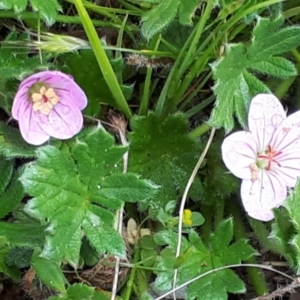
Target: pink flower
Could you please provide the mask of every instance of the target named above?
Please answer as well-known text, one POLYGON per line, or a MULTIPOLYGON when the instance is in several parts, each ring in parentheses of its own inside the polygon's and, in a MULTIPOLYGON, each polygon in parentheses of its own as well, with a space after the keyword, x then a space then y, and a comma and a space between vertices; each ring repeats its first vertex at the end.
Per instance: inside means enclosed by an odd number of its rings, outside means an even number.
POLYGON ((14 119, 18 120, 21 133, 25 141, 34 145, 40 145, 44 143, 51 137, 64 140, 72 137, 78 133, 81 129, 83 124, 83 117, 81 111, 87 106, 87 100, 86 96, 82 90, 74 81, 72 77, 61 72, 57 71, 44 71, 30 76, 23 81, 20 85, 12 106, 12 115, 14 119))
POLYGON ((287 117, 283 107, 280 102, 275 96, 267 94, 260 94, 252 99, 249 111, 248 122, 249 131, 242 131, 236 132, 225 138, 222 147, 222 157, 225 164, 230 171, 237 177, 243 179, 241 186, 241 196, 244 207, 250 216, 256 219, 264 221, 269 221, 274 218, 272 209, 281 206, 287 196, 287 192, 288 188, 294 187, 298 176, 300 176, 300 111, 297 112, 287 117))

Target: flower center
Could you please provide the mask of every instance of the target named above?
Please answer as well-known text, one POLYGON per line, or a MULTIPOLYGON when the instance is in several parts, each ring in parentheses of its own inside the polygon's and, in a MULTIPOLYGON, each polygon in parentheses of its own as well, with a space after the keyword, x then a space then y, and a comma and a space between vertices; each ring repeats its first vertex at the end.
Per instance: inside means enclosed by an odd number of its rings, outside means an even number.
POLYGON ((269 145, 265 151, 258 154, 256 162, 252 164, 249 166, 251 174, 251 178, 252 182, 256 181, 258 178, 259 169, 265 169, 266 171, 270 171, 272 167, 272 163, 274 166, 274 164, 280 167, 281 166, 277 159, 277 157, 283 152, 281 151, 277 151, 269 145))
POLYGON ((59 99, 53 88, 48 87, 47 85, 40 82, 32 86, 29 93, 30 98, 32 101, 33 107, 32 105, 33 111, 39 111, 43 114, 45 115, 49 115, 54 106, 58 103, 59 99))
POLYGON ((269 145, 267 148, 268 149, 264 152, 263 152, 257 156, 258 160, 257 161, 257 165, 261 168, 265 169, 268 171, 270 171, 273 163, 273 165, 275 164, 280 167, 281 166, 277 159, 278 156, 282 153, 281 151, 277 151, 269 145))

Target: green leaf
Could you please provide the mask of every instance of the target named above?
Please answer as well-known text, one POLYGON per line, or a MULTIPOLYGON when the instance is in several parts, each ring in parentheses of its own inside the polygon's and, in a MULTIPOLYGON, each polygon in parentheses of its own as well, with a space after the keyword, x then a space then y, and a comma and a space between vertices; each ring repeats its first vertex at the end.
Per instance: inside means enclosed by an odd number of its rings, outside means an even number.
MULTIPOLYGON (((272 251, 281 255, 285 257, 293 268, 296 268, 297 264, 296 259, 296 250, 292 245, 291 247, 290 241, 296 232, 289 216, 288 212, 285 208, 281 207, 280 209, 273 209, 275 220, 272 224, 272 231, 270 235, 270 240, 272 246, 272 251)), ((299 192, 297 185, 295 191, 295 193, 299 192)))
POLYGON ((179 20, 181 24, 186 25, 192 25, 192 17, 193 17, 196 10, 199 6, 199 0, 182 0, 180 1, 179 14, 179 20))
POLYGON ((158 5, 144 15, 143 14, 142 20, 143 22, 141 31, 143 35, 146 39, 151 39, 155 34, 159 32, 163 29, 175 18, 178 8, 180 4, 180 0, 164 0, 158 5))
POLYGON ((74 266, 78 265, 82 238, 84 234, 92 246, 101 254, 105 252, 115 255, 125 255, 125 249, 123 239, 112 227, 114 220, 114 213, 122 204, 124 200, 134 202, 151 198, 156 192, 156 186, 131 174, 121 174, 124 153, 128 151, 126 147, 114 145, 114 138, 98 125, 84 130, 74 139, 65 143, 61 149, 48 145, 37 149, 37 160, 27 165, 21 179, 26 191, 33 197, 27 204, 25 210, 31 215, 41 220, 46 219, 50 222, 45 246, 41 256, 55 261, 66 260, 74 266))
POLYGON ((0 181, 0 195, 3 194, 9 182, 10 182, 13 171, 13 162, 10 160, 0 159, 0 168, 1 172, 0 181))
POLYGON ((107 300, 111 299, 107 297, 103 294, 97 291, 93 288, 83 284, 79 283, 78 284, 74 284, 68 288, 67 293, 63 295, 56 296, 48 298, 48 300, 80 300, 84 299, 99 300, 107 300))
POLYGON ((38 11, 41 16, 49 27, 51 25, 55 22, 57 15, 57 11, 61 10, 61 8, 57 0, 47 0, 47 2, 43 0, 30 0, 31 5, 33 9, 33 10, 38 11))
POLYGON ((149 194, 154 190, 159 188, 152 183, 145 180, 141 180, 138 176, 129 173, 127 174, 119 174, 113 175, 104 179, 100 189, 99 187, 99 196, 109 199, 114 199, 115 201, 119 200, 129 202, 145 201, 149 199, 149 194))
POLYGON ((48 68, 48 64, 42 64, 38 55, 31 56, 27 55, 29 54, 25 47, 22 48, 22 52, 17 46, 14 51, 10 45, 5 45, 5 42, 16 42, 20 43, 29 39, 29 35, 25 34, 18 35, 16 31, 12 31, 7 37, 1 47, 0 52, 0 64, 1 62, 0 77, 3 79, 10 79, 15 78, 20 80, 27 76, 31 74, 36 70, 40 70, 48 68))
POLYGON ((41 247, 44 243, 44 233, 45 227, 40 225, 38 222, 34 223, 21 223, 23 222, 16 223, 0 222, 0 235, 6 238, 11 245, 15 246, 35 248, 36 247, 41 247))
POLYGON ((19 180, 19 176, 20 176, 22 172, 22 168, 17 170, 12 178, 10 183, 3 194, 0 193, 0 219, 4 217, 14 209, 17 207, 17 206, 22 200, 25 194, 21 183, 19 180))
POLYGON ((20 269, 26 268, 30 266, 31 260, 32 255, 34 250, 32 248, 26 247, 12 247, 9 251, 7 255, 6 260, 8 266, 16 266, 20 269))
POLYGON ((7 125, 3 122, 0 122, 0 155, 4 155, 6 157, 10 158, 19 157, 28 158, 35 157, 35 148, 25 142, 20 133, 20 131, 12 127, 7 125))
POLYGON ((299 272, 300 270, 300 219, 299 215, 300 209, 299 210, 300 196, 300 182, 299 178, 294 190, 290 194, 283 206, 287 209, 288 215, 288 220, 279 222, 280 219, 277 218, 277 229, 275 226, 273 229, 272 235, 276 237, 283 247, 286 251, 286 255, 290 262, 292 262, 293 267, 299 272), (288 221, 293 224, 293 229, 289 227, 288 221))
POLYGON ((25 10, 27 6, 28 0, 2 0, 1 2, 0 9, 4 9, 7 10, 12 9, 17 13, 19 13, 25 10))
POLYGON ((65 286, 67 283, 67 281, 61 269, 58 264, 54 262, 39 256, 35 253, 32 258, 32 266, 36 273, 44 284, 62 293, 66 292, 65 286))
MULTIPOLYGON (((141 202, 141 208, 145 209, 150 206, 151 209, 150 214, 155 218, 160 208, 164 208, 172 200, 179 200, 183 192, 200 154, 199 148, 195 141, 188 136, 188 124, 186 119, 183 114, 178 113, 174 115, 171 115, 166 118, 160 117, 151 113, 145 117, 134 117, 131 121, 131 125, 132 131, 129 135, 130 144, 129 155, 129 170, 133 172, 141 174, 143 178, 148 179, 161 186, 159 192, 150 200, 141 202)), ((190 190, 189 196, 193 199, 199 199, 202 191, 202 185, 199 177, 196 177, 190 190)))
POLYGON ((234 293, 244 293, 246 290, 245 285, 241 279, 230 269, 227 269, 218 271, 214 274, 210 274, 191 284, 188 289, 188 299, 201 299, 201 295, 205 295, 206 299, 210 299, 227 300, 228 298, 227 292, 234 293))
MULTIPOLYGON (((88 106, 85 110, 85 113, 89 115, 98 115, 100 108, 100 103, 106 103, 112 105, 116 105, 115 99, 110 90, 99 67, 93 51, 89 50, 82 50, 82 51, 66 54, 61 57, 63 65, 62 70, 73 75, 75 81, 79 84, 86 94, 89 100, 88 106), (89 76, 85 76, 88 72, 89 76)), ((108 57, 115 73, 122 73, 124 67, 123 59, 113 59, 111 52, 105 51, 108 57)), ((132 94, 133 86, 120 85, 126 99, 129 100, 132 94)))
MULTIPOLYGON (((30 0, 31 7, 32 7, 34 11, 38 11, 41 16, 45 21, 47 25, 51 25, 55 22, 58 10, 62 10, 57 0, 46 0, 48 1, 40 0, 30 0)), ((28 0, 2 0, 0 5, 0 9, 4 9, 6 10, 13 9, 16 13, 20 13, 24 11, 26 8, 28 4, 28 0)))
MULTIPOLYGON (((199 275, 215 269, 233 264, 240 264, 242 260, 246 260, 256 254, 255 250, 243 239, 234 243, 232 242, 233 232, 233 222, 231 218, 221 222, 217 229, 210 237, 208 245, 205 245, 202 240, 196 232, 191 230, 188 239, 183 238, 180 256, 175 258, 177 246, 177 233, 169 231, 162 231, 154 235, 155 241, 160 246, 167 245, 161 252, 157 259, 156 268, 159 269, 155 283, 155 287, 160 290, 171 290, 174 273, 174 268, 178 267, 178 277, 177 286, 199 275)), ((228 299, 228 293, 245 293, 245 286, 241 279, 230 269, 223 269, 205 276, 196 281, 189 286, 187 292, 187 299, 219 299, 228 299)))
POLYGON ((291 62, 284 58, 276 56, 292 50, 300 45, 300 26, 293 26, 280 29, 283 23, 283 18, 278 18, 274 20, 258 17, 256 26, 254 30, 251 44, 248 46, 242 43, 229 45, 225 56, 212 65, 213 74, 216 81, 214 92, 217 97, 216 106, 213 111, 210 119, 210 123, 217 128, 224 127, 226 132, 230 132, 234 126, 234 116, 236 116, 241 126, 245 128, 247 124, 247 111, 252 97, 259 93, 271 93, 265 84, 253 76, 249 71, 254 71, 281 78, 286 78, 297 75, 297 71, 295 67, 291 62))
POLYGON ((225 220, 219 224, 219 225, 215 231, 215 232, 211 234, 210 239, 213 250, 217 253, 224 251, 229 245, 233 237, 233 222, 232 218, 228 218, 230 219, 225 220))
POLYGON ((0 237, 0 274, 1 272, 3 273, 15 280, 19 280, 21 279, 21 275, 20 272, 16 266, 10 266, 8 265, 6 260, 7 258, 7 256, 10 250, 9 244, 5 237, 1 236, 0 237))

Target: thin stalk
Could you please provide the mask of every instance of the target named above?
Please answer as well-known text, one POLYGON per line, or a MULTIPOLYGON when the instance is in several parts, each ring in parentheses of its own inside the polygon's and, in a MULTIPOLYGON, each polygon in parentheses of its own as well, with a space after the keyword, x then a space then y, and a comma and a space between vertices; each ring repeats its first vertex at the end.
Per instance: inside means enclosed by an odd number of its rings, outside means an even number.
POLYGON ((298 76, 293 76, 281 82, 276 89, 274 93, 274 95, 275 95, 280 99, 285 96, 285 95, 291 86, 295 81, 297 77, 298 76))
MULTIPOLYGON (((139 111, 139 115, 146 115, 150 98, 150 92, 151 80, 153 69, 150 67, 148 67, 146 72, 146 76, 143 88, 143 92, 141 102, 139 111)), ((155 44, 154 47, 154 51, 157 51, 158 48, 160 43, 161 37, 161 35, 158 35, 156 39, 154 40, 155 44)))
POLYGON ((126 286, 122 292, 122 299, 126 300, 130 300, 131 298, 132 291, 134 284, 135 279, 137 270, 138 269, 136 265, 138 262, 140 258, 140 249, 139 247, 135 247, 133 263, 134 265, 132 269, 131 270, 129 278, 126 284, 126 286))
MULTIPOLYGON (((201 81, 201 83, 196 86, 198 87, 195 87, 189 96, 180 104, 179 109, 179 110, 183 110, 183 109, 197 94, 204 86, 211 77, 212 75, 212 71, 210 71, 201 81)), ((185 97, 184 95, 183 100, 185 97)))
MULTIPOLYGON (((228 213, 233 216, 234 222, 234 232, 235 240, 237 241, 241 239, 247 239, 247 235, 242 219, 241 213, 239 207, 237 203, 233 203, 228 201, 229 204, 226 207, 228 213)), ((262 296, 269 293, 268 289, 267 284, 264 278, 264 276, 261 270, 257 268, 247 267, 247 270, 248 276, 253 286, 255 291, 258 296, 262 296)), ((251 257, 245 262, 250 264, 254 264, 257 262, 256 261, 255 257, 251 257)))
POLYGON ((200 212, 204 218, 205 220, 204 224, 200 227, 201 232, 201 236, 204 243, 207 244, 209 243, 210 234, 213 227, 212 219, 214 214, 214 210, 212 205, 207 205, 203 204, 200 208, 200 212))
MULTIPOLYGON (((83 0, 83 3, 85 7, 95 12, 99 12, 99 13, 107 11, 108 12, 115 14, 120 14, 129 15, 140 16, 142 15, 142 11, 134 10, 124 9, 109 7, 105 7, 97 5, 87 1, 83 0)), ((71 2, 74 0, 68 0, 67 1, 71 2)))
POLYGON ((209 18, 214 5, 214 1, 207 1, 207 3, 204 12, 196 26, 196 31, 193 39, 190 46, 176 75, 176 81, 180 79, 182 76, 188 67, 189 67, 193 60, 193 57, 192 57, 195 53, 197 45, 198 44, 203 32, 204 27, 206 23, 209 18))
MULTIPOLYGON (((176 253, 176 258, 178 258, 180 254, 181 250, 182 240, 183 226, 184 210, 188 195, 188 193, 197 174, 200 167, 203 162, 204 159, 213 140, 215 132, 215 128, 212 128, 209 139, 208 140, 206 146, 201 154, 201 155, 188 181, 186 186, 181 200, 179 212, 178 231, 178 239, 176 253)), ((176 268, 174 272, 173 283, 173 290, 176 286, 178 272, 178 269, 176 268)), ((173 297, 176 300, 176 296, 174 292, 173 297)))
POLYGON ((211 126, 206 123, 204 123, 194 129, 190 132, 188 133, 189 137, 194 138, 200 137, 200 136, 204 134, 209 130, 211 129, 211 126))
POLYGON ((174 78, 176 75, 177 70, 180 66, 180 64, 189 46, 192 42, 197 29, 196 27, 195 27, 182 48, 176 60, 175 61, 173 66, 169 74, 158 99, 155 109, 155 113, 159 115, 163 114, 165 104, 167 97, 169 91, 170 85, 174 80, 174 78))
MULTIPOLYGON (((10 18, 18 20, 33 20, 31 19, 37 20, 39 16, 39 14, 34 12, 22 12, 21 14, 17 14, 12 11, 0 11, 0 18, 10 18)), ((56 22, 58 22, 68 24, 81 24, 82 21, 80 17, 76 16, 57 15, 56 18, 56 22)), ((110 22, 98 20, 91 20, 91 21, 94 26, 101 27, 106 27, 111 28, 120 29, 121 25, 110 22)), ((137 26, 133 25, 128 25, 130 30, 136 32, 140 30, 141 29, 137 26)))
MULTIPOLYGON (((208 47, 198 60, 196 60, 191 69, 182 82, 179 89, 176 93, 173 99, 168 102, 172 105, 169 110, 171 110, 179 103, 181 98, 191 83, 193 79, 198 75, 207 64, 209 62, 211 53, 216 46, 223 37, 223 35, 215 36, 211 34, 201 46, 198 52, 203 48, 206 43, 210 43, 208 47), (213 36, 215 39, 212 40, 213 36)), ((271 1, 266 1, 253 6, 248 9, 242 10, 241 13, 234 16, 227 22, 224 24, 216 26, 220 28, 214 32, 226 32, 235 24, 241 19, 248 14, 261 8, 266 7, 275 3, 281 2, 281 0, 269 0, 271 1)))
POLYGON ((124 7, 129 10, 134 10, 139 12, 139 10, 142 14, 144 12, 143 10, 131 4, 126 1, 122 0, 118 0, 119 3, 124 7))
MULTIPOLYGON (((128 17, 128 15, 126 15, 123 20, 122 26, 119 32, 117 40, 117 47, 120 47, 121 49, 122 45, 123 37, 126 24, 128 17)), ((122 71, 119 71, 116 75, 119 83, 122 84, 123 82, 122 71)), ((121 51, 116 51, 115 57, 118 58, 122 59, 122 55, 121 51)))
POLYGON ((220 197, 220 200, 215 204, 214 223, 214 228, 217 228, 220 223, 221 223, 224 218, 224 214, 225 202, 224 198, 220 197))
MULTIPOLYGON (((112 13, 106 9, 102 9, 102 7, 100 6, 95 6, 98 7, 97 11, 94 10, 96 9, 93 9, 95 5, 91 3, 90 4, 92 5, 86 5, 86 2, 83 0, 82 1, 82 2, 85 8, 87 8, 102 15, 103 16, 110 18, 113 22, 121 25, 122 23, 121 19, 113 13, 112 13)), ((73 0, 66 0, 64 1, 68 2, 72 4, 75 4, 75 1, 73 0)))
POLYGON ((116 102, 116 106, 124 113, 127 118, 130 118, 132 115, 131 111, 125 98, 112 67, 99 38, 97 33, 87 12, 85 8, 82 3, 82 0, 74 0, 74 3, 80 17, 81 17, 82 23, 95 55, 104 78, 106 82, 110 89, 110 90, 114 97, 116 102))
MULTIPOLYGON (((206 99, 189 110, 185 112, 185 114, 188 119, 195 115, 196 114, 200 111, 202 110, 213 102, 215 101, 216 97, 215 95, 212 95, 206 99)), ((191 137, 191 134, 190 135, 191 137)))

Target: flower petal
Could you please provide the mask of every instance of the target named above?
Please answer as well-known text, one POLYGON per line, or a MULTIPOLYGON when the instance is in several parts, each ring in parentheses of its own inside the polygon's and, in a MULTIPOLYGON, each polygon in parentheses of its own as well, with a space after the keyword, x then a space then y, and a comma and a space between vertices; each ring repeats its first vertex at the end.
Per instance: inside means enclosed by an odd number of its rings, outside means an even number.
POLYGON ((274 217, 272 209, 278 207, 283 203, 287 196, 287 189, 283 181, 275 175, 269 172, 265 171, 260 171, 259 175, 257 180, 253 182, 250 180, 243 180, 241 187, 241 196, 244 207, 250 217, 263 221, 271 221, 274 217))
POLYGON ((297 112, 292 114, 285 119, 280 125, 275 132, 273 137, 272 138, 271 143, 274 149, 285 152, 288 149, 296 148, 300 148, 300 111, 297 112))
POLYGON ((282 179, 288 187, 293 187, 296 185, 297 177, 300 177, 300 147, 296 148, 289 148, 284 151, 277 157, 277 161, 278 161, 280 165, 275 167, 275 168, 271 171, 276 173, 276 175, 282 179))
POLYGON ((12 116, 15 120, 19 120, 19 116, 21 115, 21 116, 23 115, 23 111, 26 109, 29 104, 29 101, 28 96, 26 90, 25 92, 20 90, 19 90, 16 95, 13 102, 12 109, 12 116))
POLYGON ((20 114, 22 114, 22 118, 19 119, 19 126, 21 134, 25 141, 30 144, 38 146, 44 143, 51 137, 40 128, 36 114, 32 109, 31 105, 27 102, 27 106, 22 106, 22 109, 20 110, 20 114))
MULTIPOLYGON (((63 100, 67 97, 65 97, 66 92, 68 94, 68 98, 67 99, 71 101, 68 105, 73 104, 71 105, 75 105, 81 110, 83 110, 87 105, 87 98, 85 94, 78 84, 74 81, 72 77, 68 76, 68 75, 58 71, 51 71, 52 77, 45 80, 44 81, 48 84, 53 88, 54 88, 56 94, 63 100)), ((43 81, 43 78, 40 79, 43 81)))
POLYGON ((55 138, 60 139, 67 139, 71 138, 75 135, 82 129, 83 123, 83 119, 81 111, 75 106, 68 106, 61 104, 63 103, 58 102, 48 115, 39 114, 40 126, 46 133, 55 138))
POLYGON ((232 134, 225 138, 221 147, 223 160, 227 168, 237 177, 244 179, 251 179, 251 174, 250 165, 254 164, 255 162, 257 151, 257 144, 253 137, 251 133, 244 131, 240 131, 232 134))
POLYGON ((257 138, 259 145, 259 151, 264 151, 269 144, 271 138, 276 129, 283 121, 286 117, 286 114, 281 103, 274 95, 268 94, 260 94, 252 99, 250 106, 248 118, 248 123, 249 129, 257 138))

